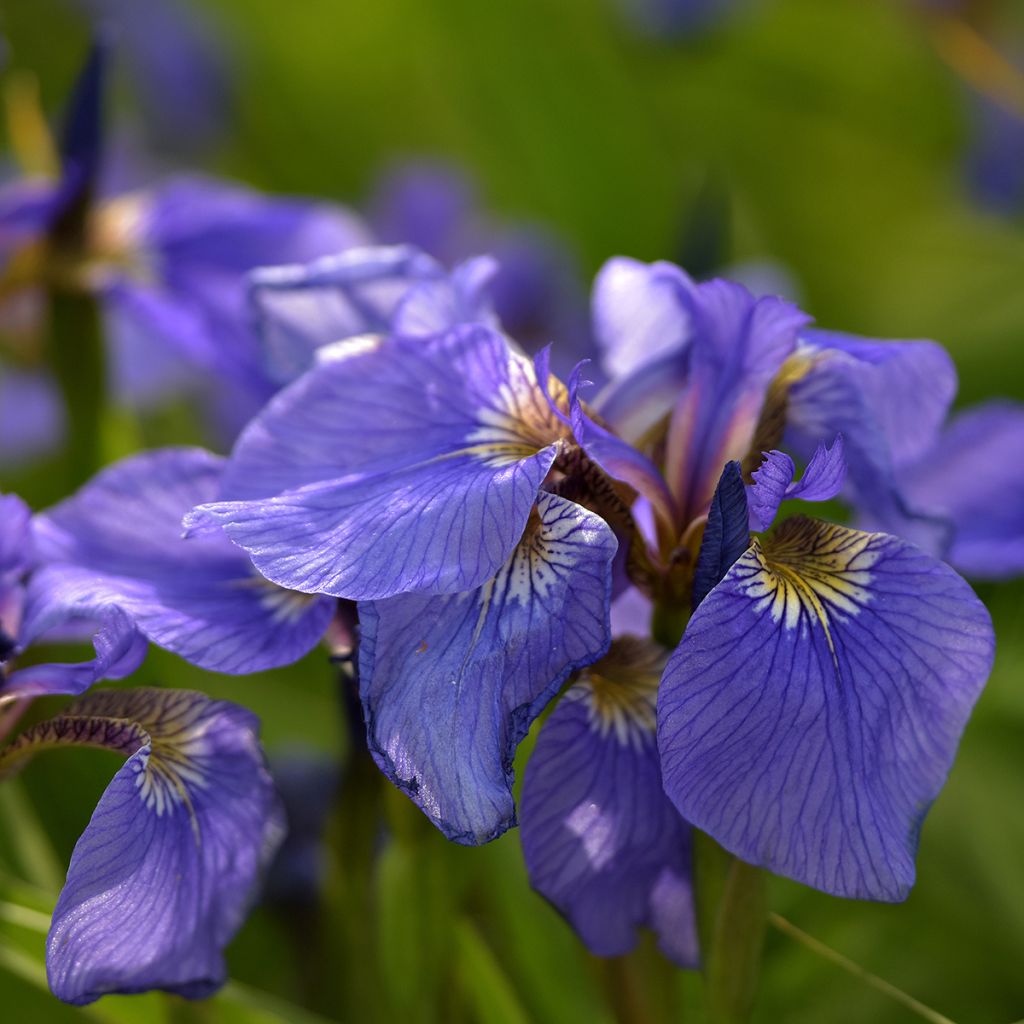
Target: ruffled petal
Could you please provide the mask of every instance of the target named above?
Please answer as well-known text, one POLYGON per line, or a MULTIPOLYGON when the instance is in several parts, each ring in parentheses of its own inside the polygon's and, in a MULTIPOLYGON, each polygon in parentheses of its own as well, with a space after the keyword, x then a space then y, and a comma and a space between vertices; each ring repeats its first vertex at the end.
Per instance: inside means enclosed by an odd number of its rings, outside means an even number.
POLYGON ((506 561, 521 536, 538 489, 554 461, 567 430, 549 408, 529 361, 511 351, 501 336, 485 327, 466 327, 427 343, 375 338, 353 339, 322 351, 322 363, 277 396, 245 432, 230 460, 223 486, 224 496, 252 499, 204 504, 188 519, 191 527, 220 523, 233 540, 247 550, 264 576, 292 589, 372 601, 410 591, 449 593, 478 587, 506 561))
POLYGON ((961 733, 991 668, 994 644, 990 616, 965 582, 949 568, 899 539, 795 517, 745 554, 696 611, 663 677, 658 706, 658 739, 666 791, 682 815, 742 859, 836 895, 890 901, 904 899, 914 879, 914 861, 921 822, 950 769, 961 733))
MULTIPOLYGON (((119 679, 130 675, 142 664, 147 652, 147 640, 139 633, 130 617, 116 606, 90 610, 94 624, 91 631, 95 657, 91 660, 74 663, 43 663, 14 670, 0 686, 0 705, 22 698, 49 695, 80 695, 100 679, 119 679)), ((52 594, 38 590, 34 578, 27 589, 25 616, 19 636, 19 648, 24 649, 30 641, 50 629, 65 625, 77 616, 73 610, 52 601, 52 594)))
POLYGON ((386 601, 359 604, 361 633, 359 672, 371 751, 385 774, 412 798, 447 837, 467 844, 487 842, 513 825, 512 763, 516 747, 533 721, 571 671, 600 657, 608 647, 611 564, 617 545, 611 530, 599 517, 554 494, 542 493, 527 533, 500 572, 479 589, 449 596, 405 595, 386 601))
POLYGON ((767 530, 774 520, 782 501, 789 499, 800 499, 806 501, 826 501, 836 496, 842 488, 846 475, 846 466, 842 436, 837 436, 831 446, 819 445, 799 481, 794 482, 795 466, 789 455, 779 451, 764 452, 762 465, 752 473, 753 484, 747 488, 747 497, 750 508, 750 527, 757 532, 767 530))
POLYGON ((195 999, 209 995, 227 980, 223 951, 245 917, 261 872, 283 836, 283 820, 258 741, 258 721, 240 706, 189 692, 140 688, 127 691, 101 691, 79 700, 62 717, 31 728, 4 752, 0 768, 9 770, 42 748, 68 744, 106 747, 129 756, 102 796, 73 853, 66 883, 57 902, 47 943, 48 979, 55 996, 74 1005, 85 1005, 106 994, 162 989, 195 999))
POLYGON ((184 541, 181 535, 180 518, 196 504, 216 496, 224 460, 199 449, 170 448, 132 456, 102 471, 76 494, 35 519, 34 534, 41 559, 47 563, 33 578, 31 619, 26 625, 36 636, 46 620, 54 621, 63 615, 98 616, 113 606, 122 610, 146 638, 201 667, 226 673, 249 673, 291 663, 307 653, 322 638, 335 607, 333 599, 285 591, 258 575, 245 553, 219 533, 184 541))
POLYGON ((665 954, 682 966, 693 967, 698 961, 691 885, 689 828, 664 794, 655 739, 655 699, 664 657, 651 645, 630 638, 617 641, 608 655, 584 673, 580 681, 569 690, 542 727, 525 772, 521 802, 521 832, 524 856, 532 885, 566 916, 591 951, 602 956, 620 956, 636 946, 638 926, 653 927, 665 954))

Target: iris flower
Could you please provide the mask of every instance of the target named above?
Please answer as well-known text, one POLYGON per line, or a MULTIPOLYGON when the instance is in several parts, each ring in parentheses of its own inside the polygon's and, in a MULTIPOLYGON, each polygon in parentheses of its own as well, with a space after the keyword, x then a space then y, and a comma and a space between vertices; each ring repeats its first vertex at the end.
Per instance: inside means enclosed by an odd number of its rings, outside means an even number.
POLYGON ((223 529, 269 579, 293 590, 358 601, 360 683, 371 750, 384 770, 450 838, 470 843, 488 840, 516 821, 510 786, 515 745, 573 672, 576 679, 543 727, 523 785, 522 832, 531 877, 598 953, 623 953, 639 924, 654 927, 666 952, 682 964, 695 962, 687 845, 693 824, 743 859, 838 895, 901 900, 912 883, 919 826, 952 763, 959 736, 990 669, 994 641, 988 615, 967 584, 935 556, 896 536, 796 517, 768 532, 783 500, 821 501, 843 495, 912 529, 937 526, 933 540, 959 528, 952 511, 943 518, 915 506, 903 469, 935 450, 955 383, 948 357, 932 342, 877 342, 809 330, 809 319, 791 304, 719 279, 697 285, 676 267, 620 260, 606 266, 595 288, 595 322, 611 381, 591 407, 582 400, 582 366, 564 384, 551 375, 546 350, 532 363, 490 324, 439 325, 434 334, 359 336, 319 350, 316 364, 279 394, 243 433, 225 469, 224 500, 202 504, 187 520, 193 530, 223 529), (610 637, 610 600, 636 590, 683 638, 610 637), (780 444, 808 462, 798 481, 794 459, 780 444))
MULTIPOLYGON (((128 757, 106 790, 73 853, 66 882, 57 903, 47 943, 47 967, 51 990, 72 1004, 86 1004, 108 993, 133 993, 158 987, 194 998, 210 994, 227 978, 222 951, 241 923, 262 872, 283 837, 283 819, 258 741, 256 718, 239 706, 183 690, 143 689, 97 691, 80 698, 56 718, 28 728, 0 751, 0 780, 20 769, 36 752, 63 745, 104 747, 128 757)), ((58 620, 50 582, 40 579, 40 550, 33 545, 29 509, 13 495, 0 496, 0 737, 9 730, 5 716, 40 694, 80 694, 99 679, 124 677, 139 666, 146 644, 121 607, 93 605, 95 659, 80 664, 15 664, 38 633, 65 623, 80 606, 64 607, 58 620)))

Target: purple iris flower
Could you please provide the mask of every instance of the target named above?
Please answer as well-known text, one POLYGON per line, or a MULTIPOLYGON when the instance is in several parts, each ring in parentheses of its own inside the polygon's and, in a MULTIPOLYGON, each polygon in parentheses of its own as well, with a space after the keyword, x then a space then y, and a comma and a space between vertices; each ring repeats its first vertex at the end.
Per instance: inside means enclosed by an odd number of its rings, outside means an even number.
POLYGON ((47 943, 47 975, 52 992, 74 1006, 88 1004, 106 994, 163 989, 192 999, 209 996, 227 980, 223 950, 245 918, 260 877, 283 836, 283 819, 258 740, 258 722, 251 713, 234 704, 186 691, 139 688, 95 692, 77 700, 58 718, 31 727, 0 753, 0 779, 18 769, 38 750, 67 744, 106 748, 126 756, 126 762, 108 785, 72 855, 67 878, 55 908, 47 943))
POLYGON ((189 520, 195 530, 221 526, 267 577, 291 589, 359 600, 360 629, 359 676, 371 751, 391 780, 407 791, 447 836, 463 842, 482 842, 513 823, 511 756, 530 724, 572 670, 602 654, 608 643, 608 600, 615 535, 599 516, 542 485, 572 473, 566 427, 551 409, 532 364, 491 327, 469 324, 429 337, 362 336, 322 349, 317 365, 278 394, 240 437, 223 478, 223 500, 200 506, 189 520))
MULTIPOLYGON (((679 268, 616 260, 600 274, 595 294, 596 325, 611 380, 592 407, 582 400, 582 366, 564 384, 551 374, 546 349, 529 362, 490 324, 427 316, 424 332, 389 328, 320 347, 314 330, 311 368, 276 395, 241 436, 223 474, 219 499, 199 505, 186 521, 194 533, 221 529, 279 586, 358 601, 359 680, 371 751, 380 766, 450 839, 485 842, 516 821, 510 785, 515 745, 572 672, 580 673, 543 727, 525 780, 521 816, 530 877, 598 953, 623 953, 639 926, 653 927, 665 952, 684 965, 696 962, 687 835, 695 824, 742 858, 831 892, 885 900, 902 898, 910 886, 919 825, 950 767, 958 738, 992 663, 992 631, 984 607, 952 569, 902 539, 797 517, 770 529, 782 502, 878 493, 905 508, 903 468, 933 450, 952 394, 948 357, 931 343, 880 343, 808 331, 808 318, 793 305, 722 280, 696 285, 679 268), (625 634, 611 640, 610 609, 633 592, 687 627, 675 650, 625 634)), ((458 307, 466 292, 431 279, 410 289, 435 313, 458 307)), ((323 293, 288 307, 290 332, 321 323, 323 293)), ((283 305, 264 308, 277 330, 283 305)))
MULTIPOLYGON (((56 906, 47 945, 48 976, 53 993, 67 1002, 84 1005, 108 993, 132 993, 160 987, 192 998, 208 995, 227 978, 222 951, 243 920, 259 878, 283 835, 282 816, 259 745, 257 719, 242 707, 186 691, 137 689, 94 692, 78 700, 56 719, 33 726, 0 751, 0 779, 18 770, 37 750, 65 744, 106 747, 129 758, 107 788, 73 853, 67 880, 56 906)), ((40 694, 80 694, 98 680, 121 678, 138 668, 147 647, 130 616, 117 604, 102 602, 114 582, 97 575, 87 606, 74 597, 60 600, 52 588, 75 584, 48 576, 54 566, 40 567, 53 540, 53 523, 36 532, 29 510, 15 495, 0 496, 0 740, 8 731, 7 714, 40 694), (31 640, 48 637, 59 625, 83 628, 82 615, 90 621, 96 658, 80 664, 18 664, 31 640)), ((136 582, 146 584, 146 561, 158 564, 166 554, 141 516, 159 517, 158 507, 141 503, 128 491, 116 510, 133 524, 123 529, 122 564, 137 562, 136 582)), ((119 476, 116 466, 98 486, 107 488, 107 512, 118 497, 111 486, 119 476)), ((92 539, 97 551, 114 539, 109 535, 92 539)), ((156 479, 155 488, 176 482, 166 473, 156 479)), ((178 573, 196 571, 184 558, 178 573)))
POLYGON ((881 341, 806 327, 807 319, 792 309, 787 315, 777 300, 734 291, 731 303, 725 282, 694 283, 674 265, 615 259, 601 269, 594 291, 595 332, 611 382, 595 399, 594 406, 615 431, 644 452, 696 442, 697 458, 679 458, 669 452, 666 478, 680 526, 705 507, 721 466, 730 459, 746 460, 744 472, 752 471, 751 455, 784 441, 796 456, 809 460, 819 445, 841 434, 847 473, 843 494, 868 526, 899 534, 977 577, 1003 577, 1024 571, 1018 552, 1024 536, 1024 481, 1015 461, 1004 457, 1022 442, 1022 407, 1004 401, 970 411, 946 425, 957 384, 955 369, 946 351, 931 341, 881 341), (992 441, 974 447, 978 457, 970 461, 960 453, 983 429, 992 441), (731 315, 737 341, 713 337, 731 315), (714 452, 699 439, 710 423, 720 446, 714 452), (702 395, 718 395, 707 416, 700 410, 702 395), (1000 538, 999 550, 982 551, 984 538, 1000 538), (740 329, 741 317, 750 316, 752 327, 740 329), (680 389, 693 389, 693 398, 679 398, 680 389), (709 384, 694 385, 703 374, 709 384))

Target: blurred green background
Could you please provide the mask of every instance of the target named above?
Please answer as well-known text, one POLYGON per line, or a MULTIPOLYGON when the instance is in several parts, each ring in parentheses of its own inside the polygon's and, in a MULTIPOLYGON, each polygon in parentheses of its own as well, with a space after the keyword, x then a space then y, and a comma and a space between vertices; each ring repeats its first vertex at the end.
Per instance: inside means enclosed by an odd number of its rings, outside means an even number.
MULTIPOLYGON (((544 223, 562 235, 588 279, 609 255, 678 259, 712 202, 726 224, 725 261, 772 258, 791 273, 804 307, 823 325, 877 336, 932 337, 947 345, 959 364, 962 403, 996 395, 1024 398, 1024 221, 987 213, 971 200, 961 175, 971 108, 969 94, 936 49, 934 32, 917 7, 889 0, 765 0, 743 6, 701 35, 670 42, 633 33, 613 0, 375 0, 371 5, 321 0, 206 0, 228 54, 236 102, 231 128, 202 165, 266 189, 362 203, 383 167, 408 156, 456 160, 477 178, 486 207, 502 218, 544 223)), ((450 847, 395 796, 350 773, 329 834, 333 851, 323 911, 302 919, 258 909, 230 951, 233 988, 207 1005, 158 996, 106 1000, 81 1012, 58 1004, 40 984, 44 917, 64 864, 113 766, 103 755, 62 753, 35 763, 0 803, 0 1021, 96 1020, 125 1022, 367 1020, 526 1022, 699 1019, 697 982, 661 967, 647 945, 624 962, 600 963, 587 956, 559 917, 527 888, 515 832, 479 851, 450 847), (392 828, 367 851, 351 839, 365 800, 380 800, 392 828), (359 866, 372 857, 372 891, 358 885, 359 866)), ((979 587, 995 618, 1000 649, 995 672, 968 729, 955 768, 923 831, 918 883, 905 906, 839 901, 786 881, 772 881, 772 906, 801 927, 957 1022, 1012 1022, 1024 1017, 1024 586, 979 587)), ((292 669, 236 680, 210 676, 157 651, 137 679, 196 687, 241 701, 260 713, 270 750, 305 744, 343 758, 346 744, 333 670, 318 653, 292 669)), ((778 933, 769 933, 756 1022, 906 1022, 915 1015, 778 933)), ((57 110, 77 69, 87 36, 82 23, 58 0, 3 0, 3 28, 15 66, 37 72, 47 110, 57 110)), ((37 504, 55 497, 43 473, 1 481, 37 504)), ((1024 20, 1024 6, 1007 5, 1001 18, 1024 20)))

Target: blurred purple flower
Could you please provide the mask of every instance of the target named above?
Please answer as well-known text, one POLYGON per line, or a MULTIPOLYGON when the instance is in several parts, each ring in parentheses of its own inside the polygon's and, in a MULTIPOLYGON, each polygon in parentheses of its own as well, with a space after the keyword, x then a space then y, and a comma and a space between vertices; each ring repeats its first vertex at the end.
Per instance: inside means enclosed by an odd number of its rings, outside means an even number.
POLYGON ((147 0, 146 4, 131 0, 67 0, 69 5, 87 18, 93 27, 111 35, 133 79, 135 94, 142 106, 143 124, 152 141, 190 150, 215 140, 226 125, 231 96, 223 42, 202 10, 186 0, 147 0))
POLYGON ((369 207, 370 222, 381 242, 413 245, 450 267, 465 259, 487 252, 498 264, 490 290, 496 314, 505 331, 530 353, 556 341, 557 369, 566 374, 577 360, 590 354, 590 336, 584 295, 573 258, 562 241, 538 225, 502 224, 482 210, 474 184, 459 169, 441 162, 416 162, 396 166, 382 176, 369 207))

